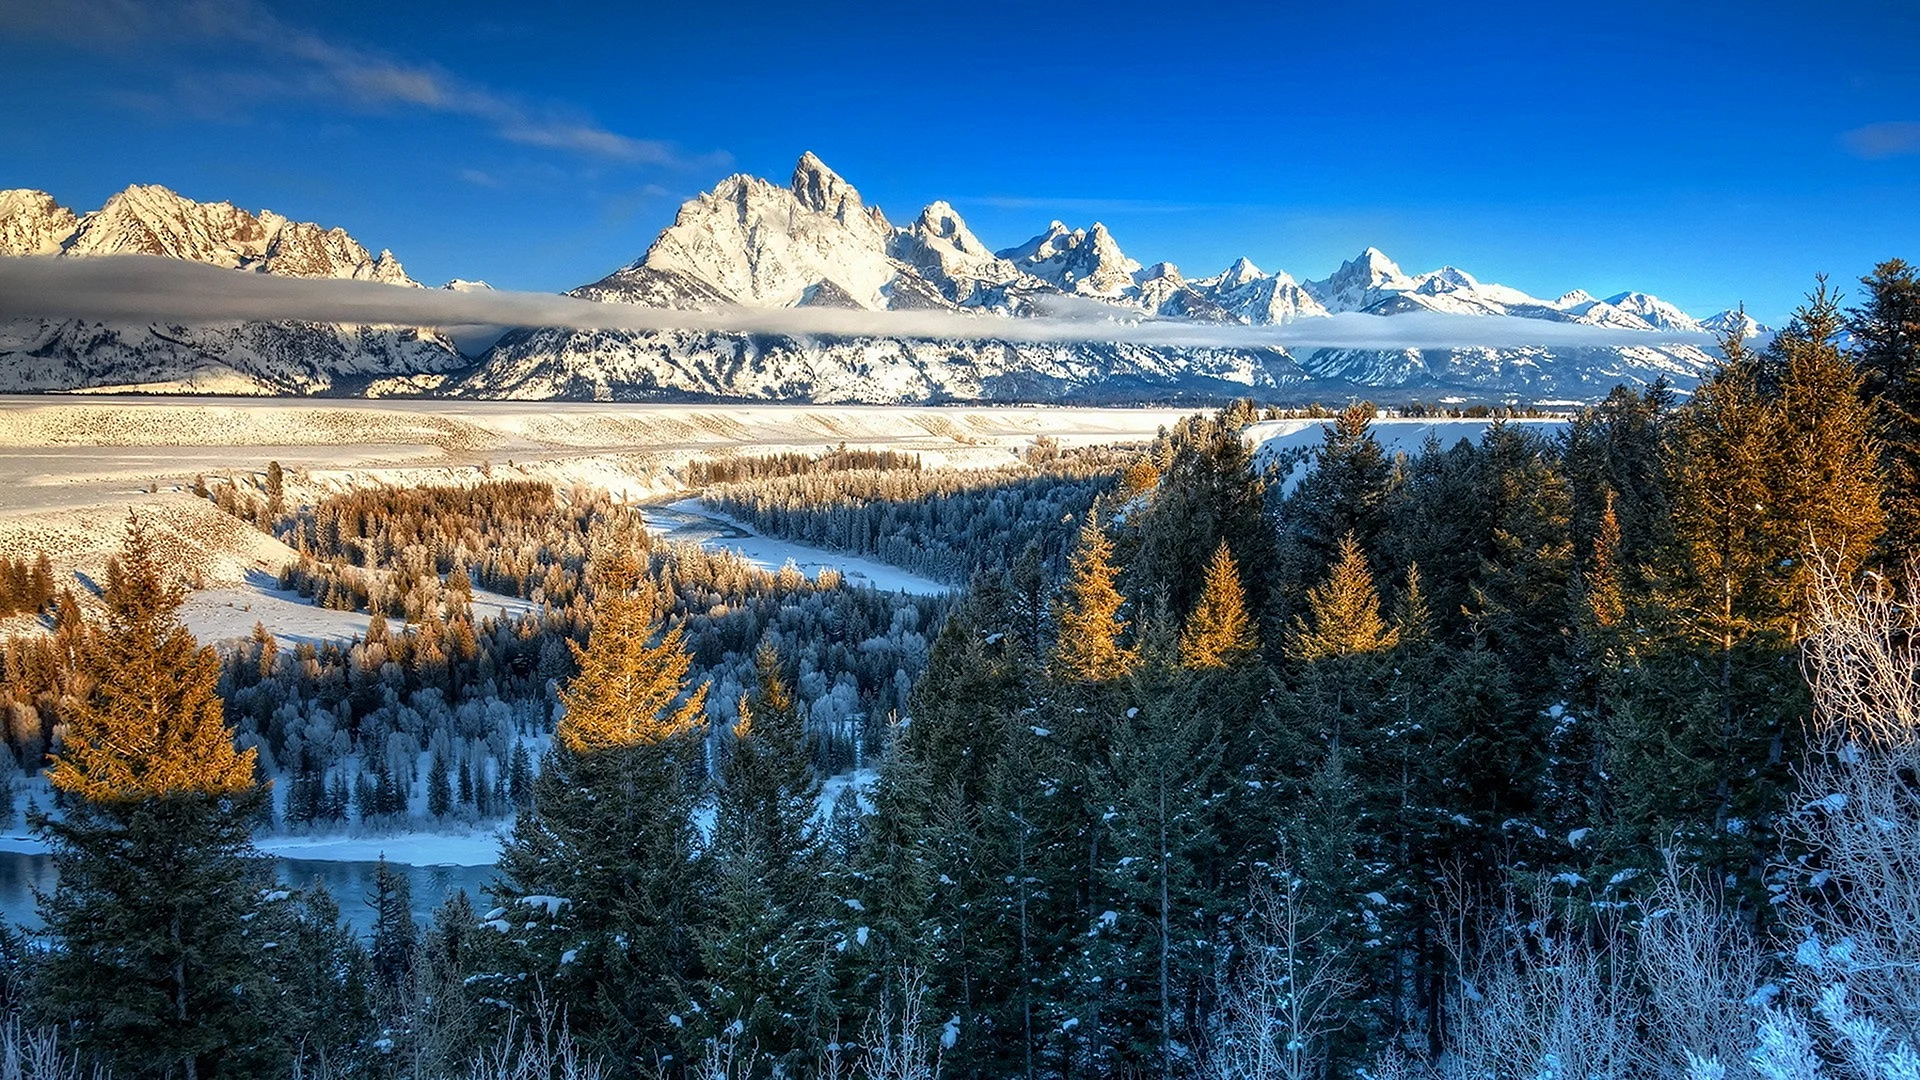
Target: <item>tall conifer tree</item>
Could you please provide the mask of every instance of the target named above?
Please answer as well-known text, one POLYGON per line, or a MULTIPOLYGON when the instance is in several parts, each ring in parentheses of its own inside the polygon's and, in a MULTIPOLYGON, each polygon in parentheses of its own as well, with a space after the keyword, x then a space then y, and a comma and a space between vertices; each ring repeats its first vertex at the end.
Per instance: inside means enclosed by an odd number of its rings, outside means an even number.
POLYGON ((1864 377, 1862 389, 1875 412, 1883 447, 1887 478, 1888 548, 1896 564, 1920 553, 1920 270, 1900 259, 1890 259, 1876 266, 1873 273, 1861 280, 1868 293, 1866 303, 1850 312, 1849 327, 1857 346, 1855 361, 1864 377))
POLYGON ((496 969, 488 980, 498 995, 532 1013, 537 993, 546 992, 604 1058, 624 1069, 650 1067, 680 1039, 689 983, 699 975, 697 942, 704 890, 692 813, 699 792, 687 777, 699 759, 705 685, 687 693, 686 678, 691 662, 678 627, 662 633, 658 599, 634 553, 604 547, 595 556, 592 633, 586 646, 573 645, 580 671, 560 693, 565 712, 533 788, 532 806, 515 820, 493 892, 513 937, 492 941, 496 969))
POLYGON ((1058 608, 1059 640, 1053 660, 1058 677, 1070 683, 1106 683, 1125 675, 1135 663, 1134 653, 1121 641, 1129 622, 1119 614, 1126 600, 1116 586, 1117 570, 1113 563, 1113 545, 1101 528, 1096 515, 1090 512, 1080 531, 1078 545, 1069 558, 1069 576, 1058 608))
POLYGON ((812 824, 820 788, 808 761, 799 707, 786 683, 779 654, 769 643, 755 653, 756 687, 740 701, 740 718, 720 772, 712 847, 716 885, 712 918, 701 945, 708 977, 703 1008, 715 1039, 732 1038, 758 1055, 753 1070, 790 1069, 812 1061, 818 1048, 807 1043, 806 975, 814 953, 824 947, 814 910, 813 874, 819 868, 812 824))
POLYGON ((89 632, 79 655, 92 692, 72 704, 65 741, 49 771, 62 814, 37 816, 33 824, 51 842, 60 884, 40 901, 49 950, 40 968, 34 1002, 44 1017, 71 1026, 80 1049, 124 1076, 173 1076, 189 1080, 246 1073, 272 1060, 276 995, 252 930, 269 877, 251 850, 252 823, 266 792, 254 782, 254 751, 236 749, 216 688, 220 661, 178 623, 182 586, 168 579, 144 524, 130 518, 123 550, 108 568, 104 624, 89 632))
POLYGON ((1236 562, 1223 539, 1210 559, 1201 597, 1182 634, 1179 646, 1181 664, 1197 670, 1225 669, 1245 662, 1258 652, 1259 641, 1245 604, 1245 596, 1236 562))

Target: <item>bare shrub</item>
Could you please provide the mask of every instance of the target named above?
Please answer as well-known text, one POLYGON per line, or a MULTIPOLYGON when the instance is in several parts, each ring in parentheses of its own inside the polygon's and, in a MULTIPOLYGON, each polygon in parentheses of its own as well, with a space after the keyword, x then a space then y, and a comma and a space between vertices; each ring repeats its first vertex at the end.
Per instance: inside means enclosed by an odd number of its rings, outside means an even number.
POLYGON ((1630 977, 1630 959, 1618 934, 1607 927, 1577 924, 1543 898, 1534 901, 1525 915, 1510 909, 1502 925, 1489 928, 1479 949, 1469 951, 1457 935, 1452 945, 1460 975, 1447 997, 1446 1053, 1438 1065, 1443 1076, 1475 1080, 1493 1077, 1560 1078, 1630 1077, 1644 1056, 1636 1031, 1642 1011, 1630 977))
POLYGON ((1785 922, 1800 939, 1785 943, 1794 951, 1822 1039, 1839 1065, 1852 1058, 1851 1042, 1872 1027, 1890 1055, 1900 1045, 1920 1048, 1920 672, 1916 672, 1915 641, 1920 638, 1920 613, 1915 606, 1920 567, 1910 568, 1904 589, 1874 575, 1854 583, 1823 565, 1811 597, 1814 631, 1806 645, 1806 665, 1815 703, 1809 758, 1798 771, 1799 793, 1787 832, 1805 851, 1793 868, 1802 876, 1783 894, 1785 922))
POLYGON ((923 974, 903 968, 896 980, 886 988, 863 1033, 863 1052, 855 1069, 860 1080, 939 1080, 944 1045, 927 1028, 923 1020, 923 1007, 926 990, 923 974))
POLYGON ((1262 882, 1253 892, 1252 918, 1241 934, 1246 964, 1221 992, 1221 1021, 1208 1053, 1204 1071, 1211 1080, 1314 1080, 1327 1070, 1326 1039, 1338 1028, 1343 998, 1355 988, 1351 961, 1332 940, 1326 920, 1307 901, 1304 882, 1289 873, 1278 887, 1262 882))
POLYGON ((1645 1075, 1665 1077, 1700 1076, 1703 1067, 1715 1078, 1751 1076, 1749 1061, 1754 1031, 1752 998, 1762 982, 1763 956, 1753 935, 1725 904, 1720 887, 1695 869, 1685 867, 1669 852, 1661 880, 1645 905, 1634 941, 1635 958, 1645 997, 1641 1067, 1645 1075))

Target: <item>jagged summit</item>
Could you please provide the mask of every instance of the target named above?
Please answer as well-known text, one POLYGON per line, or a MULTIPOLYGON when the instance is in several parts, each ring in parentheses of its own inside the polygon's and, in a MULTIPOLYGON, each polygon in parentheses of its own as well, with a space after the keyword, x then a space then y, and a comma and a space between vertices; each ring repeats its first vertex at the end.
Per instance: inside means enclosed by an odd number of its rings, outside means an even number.
POLYGON ((30 189, 0 190, 0 255, 37 255, 57 253, 77 227, 78 220, 71 210, 61 205, 47 193, 30 189))
POLYGON ((1612 307, 1638 317, 1650 325, 1660 329, 1688 331, 1699 331, 1702 324, 1676 306, 1642 292, 1627 291, 1608 298, 1605 302, 1612 307))
POLYGON ((1225 289, 1233 289, 1267 276, 1249 259, 1242 256, 1213 281, 1219 287, 1225 289))
POLYGON ((798 160, 790 182, 790 188, 803 206, 812 210, 831 214, 843 221, 849 213, 862 213, 865 208, 857 191, 809 150, 798 160))
POLYGON ((1071 293, 1108 298, 1122 298, 1134 283, 1134 275, 1141 270, 1141 264, 1126 256, 1103 223, 1097 221, 1088 229, 1068 230, 1062 221, 1054 220, 1046 231, 1013 248, 1000 251, 1000 257, 1011 261, 1023 272, 1071 293))
POLYGON ((1737 330, 1743 339, 1752 339, 1772 332, 1771 328, 1761 323, 1740 309, 1728 309, 1700 321, 1702 328, 1718 336, 1724 336, 1733 331, 1737 330))
POLYGON ((343 230, 292 220, 267 209, 254 214, 226 202, 203 203, 189 199, 161 185, 133 185, 111 196, 102 207, 79 218, 43 192, 24 190, 0 192, 0 253, 80 255, 145 254, 288 276, 370 280, 399 285, 414 285, 390 251, 374 256, 343 230))

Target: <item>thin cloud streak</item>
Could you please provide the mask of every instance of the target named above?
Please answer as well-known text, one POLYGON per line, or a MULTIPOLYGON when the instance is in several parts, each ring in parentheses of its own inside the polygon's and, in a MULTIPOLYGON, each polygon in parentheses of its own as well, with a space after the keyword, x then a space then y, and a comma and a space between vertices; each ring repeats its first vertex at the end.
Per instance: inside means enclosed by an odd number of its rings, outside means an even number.
POLYGON ((289 320, 327 323, 443 327, 552 327, 582 330, 715 332, 803 337, 857 337, 1038 343, 1121 343, 1141 346, 1234 349, 1427 349, 1712 344, 1711 335, 1629 330, 1515 318, 1493 318, 1418 312, 1383 317, 1354 313, 1306 319, 1278 326, 1215 325, 1163 319, 1121 319, 1116 310, 1082 304, 1058 307, 1043 317, 1013 318, 957 312, 735 307, 695 311, 605 303, 549 294, 501 291, 463 293, 349 281, 288 278, 229 270, 153 256, 58 257, 0 257, 0 317, 89 319, 110 322, 193 324, 289 320))
POLYGON ((227 89, 250 83, 255 96, 298 96, 364 109, 410 108, 480 120, 506 142, 632 164, 695 167, 730 161, 726 154, 690 155, 667 142, 630 137, 603 128, 571 109, 534 107, 428 65, 411 64, 328 39, 288 24, 252 0, 192 0, 173 4, 101 0, 0 0, 0 29, 13 34, 48 37, 88 49, 142 48, 165 39, 234 42, 265 55, 297 64, 227 81, 227 89))
POLYGON ((1850 151, 1860 157, 1873 160, 1902 156, 1920 154, 1920 122, 1906 121, 1893 121, 1870 124, 1845 132, 1841 139, 1850 151))

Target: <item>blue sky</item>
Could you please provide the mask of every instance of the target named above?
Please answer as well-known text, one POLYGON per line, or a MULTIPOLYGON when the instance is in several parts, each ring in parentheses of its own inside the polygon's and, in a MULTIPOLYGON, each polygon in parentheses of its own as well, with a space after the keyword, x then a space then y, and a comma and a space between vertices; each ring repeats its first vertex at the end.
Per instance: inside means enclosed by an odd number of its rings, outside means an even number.
POLYGON ((755 3, 433 5, 406 0, 297 4, 248 0, 0 0, 0 187, 37 187, 84 211, 133 181, 345 227, 369 246, 393 248, 417 279, 483 278, 501 287, 557 290, 592 280, 639 256, 681 200, 736 170, 785 179, 800 151, 813 149, 898 222, 937 197, 953 202, 990 246, 1012 246, 1056 219, 1106 222, 1129 254, 1206 275, 1244 254, 1266 269, 1319 278, 1369 244, 1416 271, 1446 263, 1542 295, 1646 289, 1702 315, 1743 300, 1762 319, 1779 319, 1823 270, 1845 285, 1892 254, 1920 261, 1920 3, 1401 4, 1106 5, 755 3))

